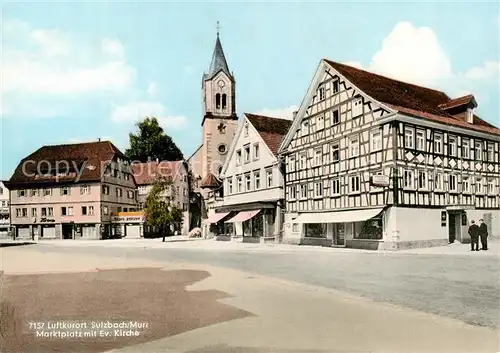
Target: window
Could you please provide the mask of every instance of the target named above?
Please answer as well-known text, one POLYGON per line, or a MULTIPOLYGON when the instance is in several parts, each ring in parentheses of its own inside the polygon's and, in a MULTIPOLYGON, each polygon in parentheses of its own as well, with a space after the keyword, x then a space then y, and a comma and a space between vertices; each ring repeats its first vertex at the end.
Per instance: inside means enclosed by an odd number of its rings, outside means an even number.
POLYGON ((375 130, 377 131, 372 131, 371 136, 371 150, 373 151, 377 151, 382 149, 382 132, 379 130, 375 130))
POLYGON ((309 126, 308 121, 304 121, 303 120, 301 129, 302 131, 302 136, 304 136, 308 134, 309 134, 309 126))
POLYGON ((243 177, 239 176, 237 178, 237 190, 238 192, 242 192, 242 178, 243 177))
POLYGON ((230 178, 228 180, 228 193, 231 194, 233 193, 233 180, 234 179, 230 178))
POLYGON ((22 217, 22 213, 21 208, 16 208, 16 217, 18 218, 22 217))
POLYGON ((18 197, 23 197, 27 195, 27 194, 26 190, 22 189, 23 190, 18 190, 17 195, 18 193, 18 197))
POLYGON ((134 192, 130 190, 127 191, 127 196, 129 199, 133 199, 134 197, 134 192))
POLYGON ((3 195, 3 189, 4 188, 0 187, 0 195, 3 195))
POLYGON ((223 110, 226 109, 227 105, 227 96, 224 92, 224 94, 222 94, 222 108, 223 110))
POLYGON ((443 151, 442 142, 442 135, 439 134, 435 134, 434 139, 434 153, 439 153, 440 155, 443 151))
POLYGON ((122 189, 117 187, 116 190, 116 196, 118 197, 122 197, 122 189))
POLYGON ((483 187, 482 178, 480 177, 476 177, 475 181, 475 185, 476 193, 478 194, 482 194, 483 192, 483 187))
POLYGON ((31 216, 33 217, 37 217, 37 209, 35 208, 31 208, 31 216))
POLYGON ((246 174, 245 177, 245 179, 246 191, 250 191, 251 189, 251 178, 250 174, 246 174))
POLYGON ((109 186, 105 185, 103 185, 102 188, 102 194, 107 195, 109 195, 110 191, 110 190, 109 186))
POLYGON ((350 176, 350 192, 352 193, 359 192, 360 190, 360 175, 350 176))
POLYGON ((492 178, 491 177, 488 181, 488 194, 493 195, 494 195, 494 191, 495 187, 494 179, 492 178))
POLYGON ((414 178, 413 171, 409 170, 405 170, 404 173, 404 187, 406 188, 410 188, 410 189, 414 188, 414 178))
POLYGON ((449 152, 450 156, 457 156, 457 141, 456 137, 452 136, 449 136, 449 152))
POLYGON ((464 193, 470 193, 470 186, 469 177, 465 177, 465 175, 462 180, 462 188, 464 193))
POLYGON ((236 153, 236 164, 237 166, 241 165, 241 150, 237 150, 236 153))
POLYGON ((218 92, 216 95, 216 109, 220 109, 221 100, 221 96, 218 92))
POLYGON ((117 212, 122 212, 122 208, 121 207, 117 207, 117 212))
POLYGON ((259 144, 257 143, 253 145, 253 160, 258 160, 259 158, 259 144))
POLYGON ((62 216, 66 216, 67 214, 67 207, 61 207, 61 214, 62 216))
POLYGON ((248 137, 249 135, 249 126, 247 122, 244 127, 244 137, 248 137))
POLYGON ((304 184, 300 185, 300 198, 304 199, 307 198, 307 184, 304 184))
POLYGON ((43 195, 46 196, 51 196, 52 194, 52 189, 46 188, 43 191, 43 195))
POLYGON ((427 183, 427 173, 424 171, 419 171, 418 174, 418 188, 421 189, 426 189, 428 188, 427 183))
POLYGON ((317 130, 323 130, 325 126, 324 119, 324 115, 320 115, 319 117, 318 115, 317 122, 317 130))
POLYGON ((316 182, 314 185, 314 197, 322 197, 323 195, 323 187, 322 182, 316 182))
POLYGON ((47 208, 43 207, 41 209, 41 216, 43 217, 47 216, 47 208))
POLYGON ((487 160, 490 162, 494 162, 494 148, 493 144, 488 144, 487 151, 487 160))
POLYGON ((315 157, 314 162, 316 167, 321 166, 322 164, 322 150, 323 149, 319 148, 315 150, 315 157))
POLYGON ((71 191, 70 193, 70 188, 68 187, 62 187, 61 190, 61 195, 70 195, 71 191))
POLYGON ((414 130, 409 128, 405 128, 405 147, 408 148, 412 149, 415 148, 414 143, 414 130))
POLYGON ((475 159, 480 161, 481 159, 482 161, 482 146, 481 142, 477 141, 475 143, 475 159))
POLYGON ((340 123, 339 112, 338 108, 337 110, 333 110, 332 113, 332 125, 336 125, 340 123))
POLYGON ((87 208, 86 206, 82 206, 81 209, 81 214, 83 215, 87 215, 87 208))
POLYGON ((332 195, 339 195, 340 193, 340 179, 337 178, 332 180, 332 195))
POLYGON ((94 215, 94 208, 93 206, 89 206, 88 209, 88 215, 94 215))
POLYGON ((245 163, 249 163, 250 161, 250 146, 245 146, 244 149, 244 161, 245 163))
POLYGON ((290 199, 295 200, 297 195, 297 189, 295 185, 294 185, 290 187, 290 199))
POLYGON ((82 185, 80 188, 80 194, 90 194, 90 186, 88 185, 82 185))
POLYGON ((32 189, 31 191, 31 195, 32 197, 37 196, 38 196, 39 192, 38 194, 38 189, 32 189))
POLYGON ((349 152, 350 150, 350 156, 348 157, 357 157, 359 154, 359 138, 354 138, 350 140, 350 147, 349 152))
POLYGON ((130 175, 127 173, 123 172, 123 176, 124 180, 129 180, 130 175))
POLYGON ((224 154, 227 152, 227 146, 223 143, 218 145, 218 150, 219 154, 223 155, 224 154))
POLYGON ((256 171, 255 173, 254 171, 254 186, 255 190, 261 189, 260 188, 260 171, 256 171))
POLYGON ((333 94, 338 93, 339 89, 339 82, 340 81, 336 80, 332 82, 332 92, 333 94))
POLYGON ((362 98, 358 98, 353 101, 352 110, 352 117, 354 118, 363 114, 363 103, 362 98))
POLYGON ((289 157, 288 170, 291 172, 295 171, 295 156, 291 156, 289 157))
POLYGON ((318 89, 319 95, 319 100, 321 101, 325 99, 325 88, 324 86, 320 86, 318 89))
POLYGON ((306 161, 307 157, 305 153, 301 153, 299 157, 299 169, 303 170, 304 169, 306 168, 306 161))
POLYGON ((469 159, 470 157, 470 142, 468 139, 464 139, 463 137, 462 142, 462 158, 466 158, 469 159))
POLYGON ((103 206, 102 211, 103 209, 103 215, 108 215, 109 211, 108 206, 103 206))
POLYGON ((273 171, 271 170, 267 170, 266 173, 267 187, 269 188, 273 186, 273 171))
POLYGON ((416 146, 417 150, 424 151, 425 151, 425 132, 421 130, 417 130, 416 135, 416 146))
POLYGON ((339 142, 334 142, 331 146, 331 160, 332 162, 336 162, 339 161, 340 157, 339 144, 339 142))
POLYGON ((449 174, 448 179, 449 186, 449 191, 452 192, 456 192, 458 191, 457 176, 453 174, 449 174))

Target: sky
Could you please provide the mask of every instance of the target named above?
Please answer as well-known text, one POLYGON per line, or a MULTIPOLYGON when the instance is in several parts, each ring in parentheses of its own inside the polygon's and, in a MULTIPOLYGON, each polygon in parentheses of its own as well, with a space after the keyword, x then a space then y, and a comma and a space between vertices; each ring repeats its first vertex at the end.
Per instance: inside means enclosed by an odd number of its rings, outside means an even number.
POLYGON ((406 81, 442 90, 452 98, 473 92, 478 103, 477 114, 490 123, 500 125, 499 90, 500 36, 498 1, 473 3, 455 2, 365 2, 245 2, 2 2, 2 46, 0 121, 1 136, 0 179, 8 179, 21 159, 43 145, 71 143, 109 139, 123 151, 129 146, 128 133, 136 131, 135 123, 145 116, 156 116, 165 130, 188 158, 200 144, 202 114, 201 77, 209 67, 216 38, 216 22, 220 21, 220 37, 228 64, 236 79, 236 104, 239 115, 246 112, 289 118, 300 104, 321 59, 326 58, 406 81))

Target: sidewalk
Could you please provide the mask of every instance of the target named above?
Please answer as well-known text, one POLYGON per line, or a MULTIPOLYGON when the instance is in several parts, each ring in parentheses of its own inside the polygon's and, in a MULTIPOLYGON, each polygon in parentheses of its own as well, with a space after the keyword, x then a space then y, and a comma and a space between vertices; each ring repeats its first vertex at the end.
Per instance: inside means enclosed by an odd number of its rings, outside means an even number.
POLYGON ((496 257, 500 257, 500 243, 499 239, 494 239, 489 242, 489 251, 470 252, 470 244, 454 243, 446 246, 427 248, 423 248, 393 251, 378 251, 358 249, 312 246, 269 243, 263 244, 242 243, 235 241, 217 241, 212 239, 189 238, 186 236, 174 236, 166 238, 166 242, 162 242, 162 238, 148 239, 123 239, 105 240, 101 241, 97 240, 41 240, 37 243, 45 245, 70 247, 68 246, 103 247, 136 248, 159 248, 176 249, 200 251, 240 251, 247 252, 251 251, 262 252, 327 252, 333 254, 347 254, 351 253, 368 254, 417 255, 436 255, 496 257))

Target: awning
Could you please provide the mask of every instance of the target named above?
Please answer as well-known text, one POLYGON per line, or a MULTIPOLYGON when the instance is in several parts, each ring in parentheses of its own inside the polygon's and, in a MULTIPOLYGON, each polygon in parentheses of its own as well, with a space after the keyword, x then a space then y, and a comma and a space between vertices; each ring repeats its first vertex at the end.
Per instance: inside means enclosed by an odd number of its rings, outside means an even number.
POLYGON ((240 212, 229 220, 224 223, 229 223, 242 222, 246 221, 250 219, 256 215, 261 211, 259 210, 255 210, 251 211, 244 211, 240 212))
POLYGON ((229 214, 229 212, 223 212, 221 213, 214 213, 212 216, 205 220, 204 221, 205 224, 211 224, 216 223, 218 222, 229 214))
POLYGON ((299 215, 296 219, 291 222, 295 223, 343 223, 364 221, 374 217, 378 215, 382 212, 383 208, 378 208, 374 209, 354 210, 331 212, 305 213, 299 215))

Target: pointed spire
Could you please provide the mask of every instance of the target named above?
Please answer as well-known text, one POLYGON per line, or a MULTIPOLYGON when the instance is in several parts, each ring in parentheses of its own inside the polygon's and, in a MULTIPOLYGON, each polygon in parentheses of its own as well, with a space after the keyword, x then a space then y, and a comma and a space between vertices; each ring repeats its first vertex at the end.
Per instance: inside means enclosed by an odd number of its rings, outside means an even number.
POLYGON ((231 77, 231 74, 229 70, 219 37, 219 23, 217 20, 217 36, 214 50, 209 70, 207 74, 207 79, 211 78, 221 70, 231 77))

